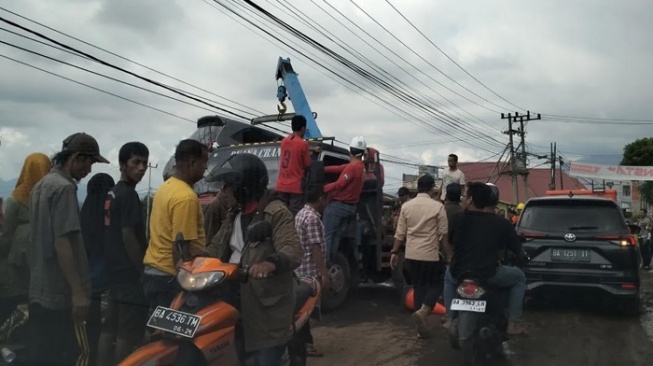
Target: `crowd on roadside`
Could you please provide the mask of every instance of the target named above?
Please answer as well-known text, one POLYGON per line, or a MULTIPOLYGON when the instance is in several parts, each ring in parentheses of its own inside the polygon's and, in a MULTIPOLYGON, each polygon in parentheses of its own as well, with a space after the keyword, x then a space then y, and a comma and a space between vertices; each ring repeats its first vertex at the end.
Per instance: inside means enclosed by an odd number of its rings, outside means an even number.
MULTIPOLYGON (((362 136, 355 137, 349 146, 350 163, 326 168, 324 173, 340 176, 334 183, 305 185, 305 178, 311 167, 311 152, 320 152, 319 148, 311 149, 305 139, 306 120, 299 115, 292 120, 292 133, 282 140, 276 190, 267 190, 270 179, 265 164, 253 154, 235 154, 228 161, 228 174, 219 179, 224 185, 213 202, 203 209, 192 186, 206 176, 209 148, 193 139, 180 141, 175 150, 173 170, 154 195, 148 228, 136 187, 148 168, 149 149, 140 141, 123 144, 119 152, 120 179, 116 182, 108 174, 98 173, 89 180, 86 198, 80 209, 77 197, 77 183, 88 176, 94 163, 110 163, 102 156, 96 139, 86 133, 75 133, 64 140, 61 151, 51 158, 41 153, 33 153, 26 158, 14 191, 7 201, 5 213, 6 223, 0 238, 0 269, 5 273, 0 282, 0 322, 4 322, 20 304, 28 304, 29 314, 27 345, 30 365, 47 365, 56 360, 62 364, 91 365, 115 365, 147 340, 146 321, 154 308, 169 305, 180 289, 175 279, 182 257, 173 244, 177 233, 182 233, 189 256, 209 255, 230 263, 244 264, 253 280, 271 280, 241 285, 238 294, 245 353, 263 364, 275 364, 283 355, 294 313, 294 297, 299 277, 314 277, 326 288, 331 285, 326 266, 337 252, 339 229, 354 216, 364 182, 371 177, 383 179, 382 167, 371 156, 377 156, 362 136), (244 229, 257 220, 271 221, 275 233, 266 245, 259 245, 245 252, 244 229), (101 309, 102 297, 108 298, 108 310, 104 315, 101 309), (282 298, 270 307, 270 298, 282 298), (381 176, 369 173, 380 168, 381 176), (266 287, 264 296, 260 292, 260 286, 266 287)), ((310 356, 322 356, 310 343, 308 349, 310 356)))

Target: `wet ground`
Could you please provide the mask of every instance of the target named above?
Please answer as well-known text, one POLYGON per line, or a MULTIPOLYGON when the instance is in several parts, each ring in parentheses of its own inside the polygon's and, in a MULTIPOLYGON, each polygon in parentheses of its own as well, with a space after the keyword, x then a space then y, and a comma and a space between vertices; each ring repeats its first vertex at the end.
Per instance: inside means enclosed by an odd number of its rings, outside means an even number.
MULTIPOLYGON (((508 359, 501 365, 522 366, 579 366, 650 365, 653 361, 653 273, 644 273, 642 280, 642 310, 639 318, 620 315, 595 298, 555 298, 545 302, 539 301, 528 306, 524 315, 525 324, 528 328, 529 335, 512 339, 507 345, 508 359)), ((310 359, 309 366, 344 365, 394 365, 399 366, 420 365, 458 365, 459 354, 449 347, 443 331, 438 328, 440 318, 433 315, 431 320, 434 336, 428 340, 417 340, 410 314, 399 303, 395 290, 386 288, 360 288, 342 308, 330 314, 325 314, 321 322, 315 326, 316 346, 326 354, 322 359, 310 359)))

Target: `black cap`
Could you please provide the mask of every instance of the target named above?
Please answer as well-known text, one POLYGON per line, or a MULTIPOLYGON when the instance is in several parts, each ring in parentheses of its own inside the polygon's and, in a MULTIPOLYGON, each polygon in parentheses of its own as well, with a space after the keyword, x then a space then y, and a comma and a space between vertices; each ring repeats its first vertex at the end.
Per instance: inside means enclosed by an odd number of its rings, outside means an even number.
POLYGON ((435 180, 433 176, 429 174, 426 174, 420 177, 419 177, 417 181, 417 185, 419 190, 427 190, 435 187, 435 180))
POLYGON ((99 144, 95 138, 85 133, 81 132, 82 133, 76 133, 67 137, 63 142, 62 147, 62 151, 67 151, 92 156, 97 162, 109 164, 109 161, 100 154, 99 144))

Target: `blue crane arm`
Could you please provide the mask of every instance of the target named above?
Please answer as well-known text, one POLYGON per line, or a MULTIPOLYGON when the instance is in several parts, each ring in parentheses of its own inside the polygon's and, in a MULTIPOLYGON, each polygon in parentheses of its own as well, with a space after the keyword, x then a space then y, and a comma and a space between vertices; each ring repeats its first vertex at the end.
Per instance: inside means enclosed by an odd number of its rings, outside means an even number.
POLYGON ((298 76, 293 69, 289 58, 279 57, 276 73, 276 80, 282 79, 285 90, 279 88, 277 95, 279 102, 283 103, 286 97, 286 93, 292 104, 294 110, 296 114, 304 116, 307 121, 307 127, 306 138, 318 138, 323 137, 317 124, 315 116, 309 105, 298 78, 298 76))

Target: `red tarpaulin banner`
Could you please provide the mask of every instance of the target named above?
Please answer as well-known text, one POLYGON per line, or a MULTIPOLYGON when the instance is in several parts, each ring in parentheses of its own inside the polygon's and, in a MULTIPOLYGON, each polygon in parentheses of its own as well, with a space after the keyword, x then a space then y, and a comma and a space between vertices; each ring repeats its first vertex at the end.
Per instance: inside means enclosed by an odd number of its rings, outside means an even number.
POLYGON ((653 166, 632 166, 610 165, 583 163, 571 162, 570 174, 571 176, 582 177, 590 179, 620 181, 629 181, 633 180, 638 181, 653 181, 653 166))

